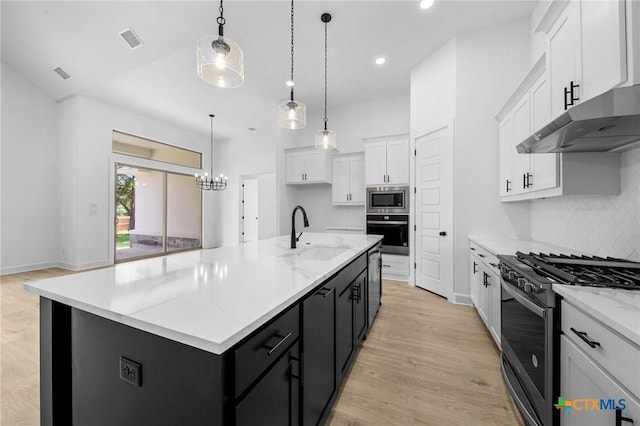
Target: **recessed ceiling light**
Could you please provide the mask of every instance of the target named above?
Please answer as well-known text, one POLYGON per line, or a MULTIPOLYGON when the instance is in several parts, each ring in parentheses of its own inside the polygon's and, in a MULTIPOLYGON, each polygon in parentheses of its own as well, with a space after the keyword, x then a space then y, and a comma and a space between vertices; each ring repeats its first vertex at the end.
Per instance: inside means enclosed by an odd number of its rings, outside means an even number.
POLYGON ((375 62, 377 65, 381 65, 385 63, 386 61, 387 60, 383 57, 380 57, 376 59, 375 62))
POLYGON ((434 0, 421 0, 420 4, 420 8, 423 9, 427 9, 433 6, 434 2, 434 0))

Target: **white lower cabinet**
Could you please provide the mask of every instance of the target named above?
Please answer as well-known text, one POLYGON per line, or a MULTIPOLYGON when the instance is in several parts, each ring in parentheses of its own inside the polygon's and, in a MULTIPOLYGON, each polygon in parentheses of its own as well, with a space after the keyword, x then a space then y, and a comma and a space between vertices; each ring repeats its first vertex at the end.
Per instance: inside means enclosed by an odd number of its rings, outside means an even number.
POLYGON ((606 372, 570 340, 564 334, 561 338, 560 350, 561 354, 561 380, 560 395, 566 401, 570 401, 573 407, 560 415, 562 426, 602 426, 606 425, 617 426, 631 426, 640 423, 640 401, 631 395, 611 376, 606 372), (620 412, 610 409, 600 409, 600 400, 610 408, 620 408, 620 412), (598 410, 592 409, 592 403, 585 400, 598 400, 598 410))
POLYGON ((560 349, 560 397, 571 404, 571 408, 560 414, 561 424, 565 426, 602 426, 606 425, 627 426, 640 424, 640 346, 619 335, 580 309, 563 300, 561 304, 562 317, 561 322, 562 331, 560 349))
POLYGON ((409 273, 409 256, 387 254, 383 252, 382 257, 382 274, 384 278, 407 280, 409 273))
POLYGON ((500 304, 501 296, 499 266, 497 258, 491 253, 471 242, 470 247, 470 293, 472 302, 499 348, 501 331, 500 326, 501 319, 500 304))

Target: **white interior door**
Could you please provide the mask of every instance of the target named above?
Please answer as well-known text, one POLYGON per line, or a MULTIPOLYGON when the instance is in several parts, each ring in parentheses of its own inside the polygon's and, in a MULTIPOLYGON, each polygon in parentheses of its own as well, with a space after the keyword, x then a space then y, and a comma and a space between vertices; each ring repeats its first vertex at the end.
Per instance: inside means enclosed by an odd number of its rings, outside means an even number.
POLYGON ((415 159, 416 205, 415 213, 416 233, 415 243, 416 247, 416 285, 427 290, 448 298, 452 295, 453 289, 453 137, 451 124, 447 124, 415 139, 416 155, 415 159))
POLYGON ((245 242, 254 241, 258 239, 258 179, 245 179, 243 185, 243 212, 242 216, 243 230, 242 241, 245 242))

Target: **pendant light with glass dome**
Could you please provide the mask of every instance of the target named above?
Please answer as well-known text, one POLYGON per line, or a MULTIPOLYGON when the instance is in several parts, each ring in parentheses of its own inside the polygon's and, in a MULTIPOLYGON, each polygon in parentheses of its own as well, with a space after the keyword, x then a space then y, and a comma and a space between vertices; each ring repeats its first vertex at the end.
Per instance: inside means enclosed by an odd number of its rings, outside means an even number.
POLYGON ((321 16, 321 21, 325 24, 324 39, 325 44, 324 57, 324 111, 323 130, 316 131, 315 140, 315 148, 329 149, 336 148, 336 136, 335 132, 328 130, 327 125, 328 120, 327 117, 327 25, 331 20, 332 16, 328 13, 323 13, 321 16))
POLYGON ((238 44, 229 39, 224 37, 224 26, 226 21, 223 15, 223 0, 220 0, 218 23, 218 36, 206 35, 200 38, 197 49, 197 72, 200 78, 213 85, 224 88, 234 88, 242 86, 244 82, 244 58, 243 53, 238 44))
POLYGON ((278 103, 278 123, 281 128, 294 129, 300 129, 306 127, 306 107, 304 103, 294 100, 294 14, 294 0, 291 0, 291 79, 286 83, 290 88, 290 98, 282 100, 278 103))

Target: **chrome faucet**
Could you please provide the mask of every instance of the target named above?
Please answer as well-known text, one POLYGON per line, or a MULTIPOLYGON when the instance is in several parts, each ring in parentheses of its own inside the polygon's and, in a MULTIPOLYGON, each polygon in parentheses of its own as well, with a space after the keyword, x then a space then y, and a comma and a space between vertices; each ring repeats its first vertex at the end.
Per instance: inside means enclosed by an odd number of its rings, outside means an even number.
POLYGON ((304 227, 308 227, 309 224, 306 212, 302 206, 298 205, 293 209, 292 216, 291 239, 291 243, 290 248, 295 249, 296 247, 296 243, 299 239, 302 234, 302 231, 296 238, 295 223, 295 216, 297 210, 301 210, 303 215, 304 227))

